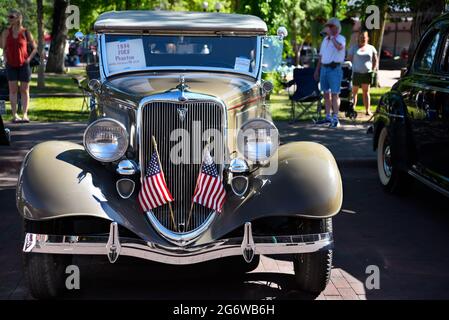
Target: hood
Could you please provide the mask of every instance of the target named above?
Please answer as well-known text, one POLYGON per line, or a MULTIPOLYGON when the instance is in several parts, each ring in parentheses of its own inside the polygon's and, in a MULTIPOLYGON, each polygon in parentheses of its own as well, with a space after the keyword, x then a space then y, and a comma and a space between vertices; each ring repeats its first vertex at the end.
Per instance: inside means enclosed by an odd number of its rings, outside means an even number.
POLYGON ((125 76, 113 79, 108 81, 107 85, 139 100, 144 97, 165 92, 176 88, 180 83, 180 75, 184 76, 185 82, 190 92, 209 95, 219 98, 229 107, 236 105, 249 98, 255 96, 258 88, 255 79, 248 77, 231 74, 203 73, 154 73, 142 75, 125 76))

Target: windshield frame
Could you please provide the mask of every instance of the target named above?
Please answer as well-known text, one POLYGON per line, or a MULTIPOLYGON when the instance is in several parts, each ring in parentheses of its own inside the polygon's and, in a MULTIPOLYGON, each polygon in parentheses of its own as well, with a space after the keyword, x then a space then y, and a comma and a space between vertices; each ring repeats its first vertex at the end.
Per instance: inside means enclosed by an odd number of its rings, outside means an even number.
MULTIPOLYGON (((106 78, 129 73, 151 71, 174 71, 178 70, 185 71, 208 71, 230 73, 245 75, 255 79, 259 79, 261 75, 262 51, 262 46, 263 36, 257 34, 253 34, 256 39, 256 64, 254 72, 245 72, 236 70, 229 68, 210 67, 190 66, 156 66, 143 68, 129 69, 112 73, 110 72, 107 64, 106 42, 106 35, 110 34, 113 35, 124 35, 122 36, 131 35, 128 33, 103 33, 98 35, 99 37, 99 44, 100 68, 102 77, 106 78)), ((209 34, 200 35, 196 34, 192 34, 192 36, 214 36, 209 34)), ((133 33, 132 35, 139 36, 146 36, 151 34, 137 34, 133 33)), ((215 37, 221 37, 221 34, 216 34, 215 37)), ((237 37, 240 35, 233 35, 229 37, 237 37)))

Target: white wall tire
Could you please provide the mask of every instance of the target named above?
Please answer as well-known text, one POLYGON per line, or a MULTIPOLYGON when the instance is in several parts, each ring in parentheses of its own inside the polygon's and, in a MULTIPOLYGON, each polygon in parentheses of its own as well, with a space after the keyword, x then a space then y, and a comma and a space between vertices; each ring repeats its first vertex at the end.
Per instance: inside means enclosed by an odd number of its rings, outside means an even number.
POLYGON ((402 171, 396 167, 392 157, 393 148, 392 150, 391 138, 386 127, 383 127, 379 135, 377 150, 377 160, 378 176, 381 184, 386 192, 400 194, 405 193, 408 189, 411 183, 412 179, 407 173, 402 171))
POLYGON ((381 131, 379 137, 377 151, 377 162, 378 174, 380 181, 383 186, 388 186, 391 181, 393 173, 393 168, 391 164, 391 148, 389 139, 388 135, 388 131, 385 126, 381 131), (387 156, 390 159, 386 159, 387 156))

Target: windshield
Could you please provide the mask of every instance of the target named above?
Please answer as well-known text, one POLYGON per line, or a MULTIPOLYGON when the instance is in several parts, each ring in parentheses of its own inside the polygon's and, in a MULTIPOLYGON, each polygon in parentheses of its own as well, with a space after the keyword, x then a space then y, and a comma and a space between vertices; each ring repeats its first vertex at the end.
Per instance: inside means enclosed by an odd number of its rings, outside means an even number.
POLYGON ((152 68, 157 69, 175 69, 179 68, 202 69, 226 69, 256 76, 257 66, 257 36, 167 36, 147 35, 143 36, 133 35, 105 35, 105 41, 106 51, 104 55, 106 71, 108 75, 122 72, 152 68))

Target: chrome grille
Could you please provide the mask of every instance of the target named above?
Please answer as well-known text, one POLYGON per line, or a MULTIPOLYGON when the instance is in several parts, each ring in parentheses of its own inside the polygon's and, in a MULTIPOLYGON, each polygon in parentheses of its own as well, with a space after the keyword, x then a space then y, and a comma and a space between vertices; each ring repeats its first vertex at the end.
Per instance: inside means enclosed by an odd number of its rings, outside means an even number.
MULTIPOLYGON (((201 164, 201 152, 208 142, 201 139, 193 140, 198 137, 193 134, 194 121, 201 121, 201 134, 207 129, 216 129, 220 131, 222 139, 224 134, 223 122, 224 116, 222 106, 216 102, 204 101, 186 102, 156 101, 143 105, 141 119, 141 143, 140 147, 142 176, 145 174, 145 168, 154 149, 152 142, 152 135, 156 139, 158 151, 168 187, 174 198, 172 205, 175 220, 179 231, 184 225, 184 232, 190 231, 200 226, 207 218, 212 211, 198 204, 194 204, 189 226, 186 225, 192 203, 192 199, 201 164), (190 149, 189 162, 174 164, 170 158, 170 152, 175 145, 179 146, 182 144, 183 150, 190 149), (189 134, 189 139, 182 139, 177 136, 175 141, 170 141, 171 132, 177 129, 185 129, 189 134), (184 120, 182 121, 177 108, 186 108, 187 112, 184 120), (194 143, 200 147, 200 155, 193 150, 194 143), (187 146, 190 141, 190 148, 187 146)), ((164 205, 152 210, 156 217, 162 225, 172 231, 176 231, 171 221, 169 206, 164 205)), ((224 150, 219 154, 212 154, 220 172, 222 172, 223 159, 217 159, 218 156, 223 158, 224 150)))

